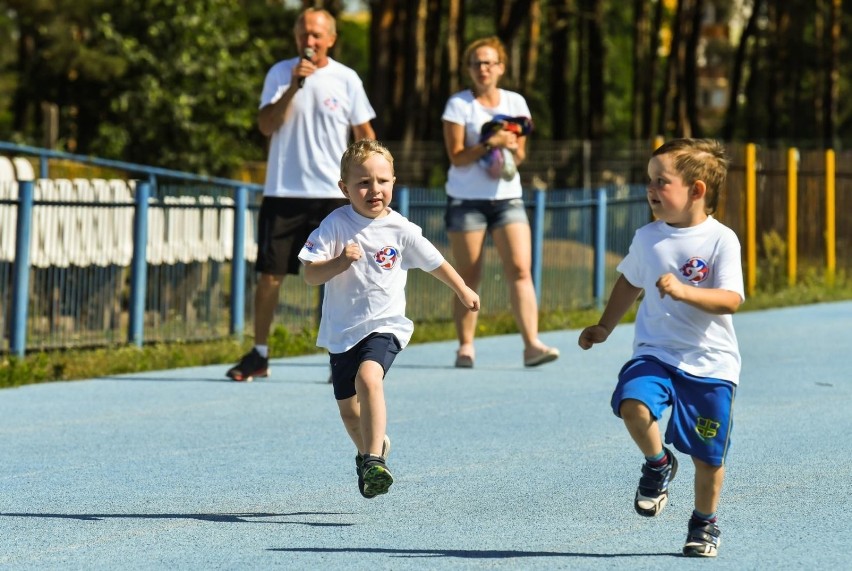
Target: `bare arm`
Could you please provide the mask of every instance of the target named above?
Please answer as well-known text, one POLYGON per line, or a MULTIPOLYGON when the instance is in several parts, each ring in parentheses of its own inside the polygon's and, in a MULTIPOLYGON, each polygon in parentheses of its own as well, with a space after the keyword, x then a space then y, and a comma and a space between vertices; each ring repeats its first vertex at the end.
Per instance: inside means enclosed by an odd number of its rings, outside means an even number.
POLYGON ((743 301, 739 294, 730 290, 702 288, 695 287, 685 284, 671 273, 663 274, 656 283, 661 298, 667 295, 677 301, 681 301, 706 312, 717 315, 732 314, 736 312, 743 301))
POLYGON ((352 128, 353 132, 353 136, 355 141, 366 139, 375 140, 376 136, 370 122, 367 122, 362 124, 353 126, 352 128))
POLYGON ((478 311, 480 307, 480 300, 478 294, 466 285, 464 281, 454 268, 445 260, 441 265, 430 273, 451 288, 456 294, 463 305, 472 311, 478 311))
POLYGON ((310 262, 305 263, 304 279, 310 285, 320 285, 325 283, 334 277, 347 270, 354 262, 362 257, 362 253, 360 247, 355 243, 349 243, 339 256, 324 261, 310 262))
POLYGON ((578 342, 580 347, 584 349, 589 349, 595 344, 604 342, 627 311, 633 305, 643 289, 632 285, 622 274, 614 285, 608 302, 598 324, 587 327, 582 331, 578 342))
POLYGON ((284 122, 286 111, 298 90, 298 81, 293 81, 287 89, 278 100, 261 108, 258 114, 258 126, 261 133, 268 137, 278 130, 284 122))

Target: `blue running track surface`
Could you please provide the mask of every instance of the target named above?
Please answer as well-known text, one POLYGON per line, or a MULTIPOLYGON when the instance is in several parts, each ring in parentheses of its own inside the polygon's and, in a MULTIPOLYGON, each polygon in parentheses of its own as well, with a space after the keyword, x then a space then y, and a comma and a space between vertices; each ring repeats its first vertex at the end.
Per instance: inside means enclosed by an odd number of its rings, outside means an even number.
POLYGON ((544 333, 541 338, 562 350, 561 360, 532 370, 522 367, 522 347, 517 334, 479 339, 475 369, 453 369, 455 342, 410 345, 399 357, 385 382, 392 450, 388 463, 396 480, 388 494, 368 501, 358 494, 353 448, 341 424, 327 378, 327 356, 318 355, 272 360, 270 378, 243 385, 224 378, 227 364, 0 390, 0 569, 651 569, 845 569, 852 545, 852 373, 852 301, 737 314, 735 321, 745 365, 735 407, 735 424, 719 514, 722 542, 716 562, 690 560, 680 556, 692 507, 692 463, 682 454, 666 512, 653 520, 635 515, 632 504, 643 458, 608 405, 617 373, 631 352, 632 324, 621 324, 606 343, 584 353, 577 345, 578 330, 544 333))

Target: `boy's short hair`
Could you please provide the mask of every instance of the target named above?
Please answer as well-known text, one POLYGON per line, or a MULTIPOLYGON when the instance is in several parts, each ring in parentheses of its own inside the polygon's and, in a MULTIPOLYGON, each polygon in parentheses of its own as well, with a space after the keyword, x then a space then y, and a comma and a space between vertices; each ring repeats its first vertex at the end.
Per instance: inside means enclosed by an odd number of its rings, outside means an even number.
POLYGON ((729 160, 727 156, 723 145, 718 141, 711 139, 680 138, 667 141, 653 152, 651 156, 671 155, 675 169, 682 178, 685 184, 691 185, 700 180, 704 182, 707 188, 705 199, 705 209, 708 214, 714 213, 717 208, 719 196, 725 183, 729 164, 729 160))
POLYGON ((351 166, 357 164, 363 164, 370 157, 377 154, 383 156, 389 163, 393 172, 394 169, 393 164, 394 160, 392 155, 388 149, 378 141, 369 139, 362 139, 350 144, 342 156, 340 164, 340 180, 345 182, 351 166))

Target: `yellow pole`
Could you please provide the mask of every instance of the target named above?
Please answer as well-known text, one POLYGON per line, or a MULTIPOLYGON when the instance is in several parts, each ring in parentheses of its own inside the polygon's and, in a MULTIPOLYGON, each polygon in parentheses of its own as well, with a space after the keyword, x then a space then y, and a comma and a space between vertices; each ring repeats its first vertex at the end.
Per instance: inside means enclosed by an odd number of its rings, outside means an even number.
POLYGON ((787 189, 787 247, 788 251, 787 262, 788 283, 791 287, 796 284, 797 264, 797 195, 798 189, 797 185, 798 175, 798 150, 795 148, 789 148, 787 155, 787 168, 788 172, 787 189))
POLYGON ((826 212, 825 227, 826 269, 826 281, 829 286, 833 286, 835 281, 836 269, 836 174, 835 165, 836 167, 836 158, 834 149, 827 149, 825 159, 826 195, 825 214, 826 212))
POLYGON ((756 287, 757 253, 756 228, 756 147, 754 143, 747 143, 746 148, 745 166, 746 188, 746 293, 750 296, 754 294, 756 287))

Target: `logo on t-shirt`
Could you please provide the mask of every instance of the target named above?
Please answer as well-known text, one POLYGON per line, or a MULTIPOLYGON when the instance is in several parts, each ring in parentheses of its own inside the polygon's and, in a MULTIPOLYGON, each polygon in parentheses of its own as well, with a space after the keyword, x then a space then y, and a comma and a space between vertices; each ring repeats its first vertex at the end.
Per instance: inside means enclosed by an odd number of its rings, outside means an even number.
POLYGON ((696 284, 705 281, 709 275, 709 265, 704 259, 696 257, 692 257, 680 268, 680 272, 691 283, 696 284))
POLYGON ((329 97, 322 102, 326 107, 332 111, 336 111, 339 107, 339 101, 334 97, 329 97))
POLYGON ((314 245, 309 239, 305 244, 304 247, 306 249, 309 251, 313 252, 315 246, 314 245))
POLYGON ((399 259, 399 254, 396 248, 391 246, 386 246, 377 251, 374 255, 374 259, 381 269, 391 270, 399 259))

